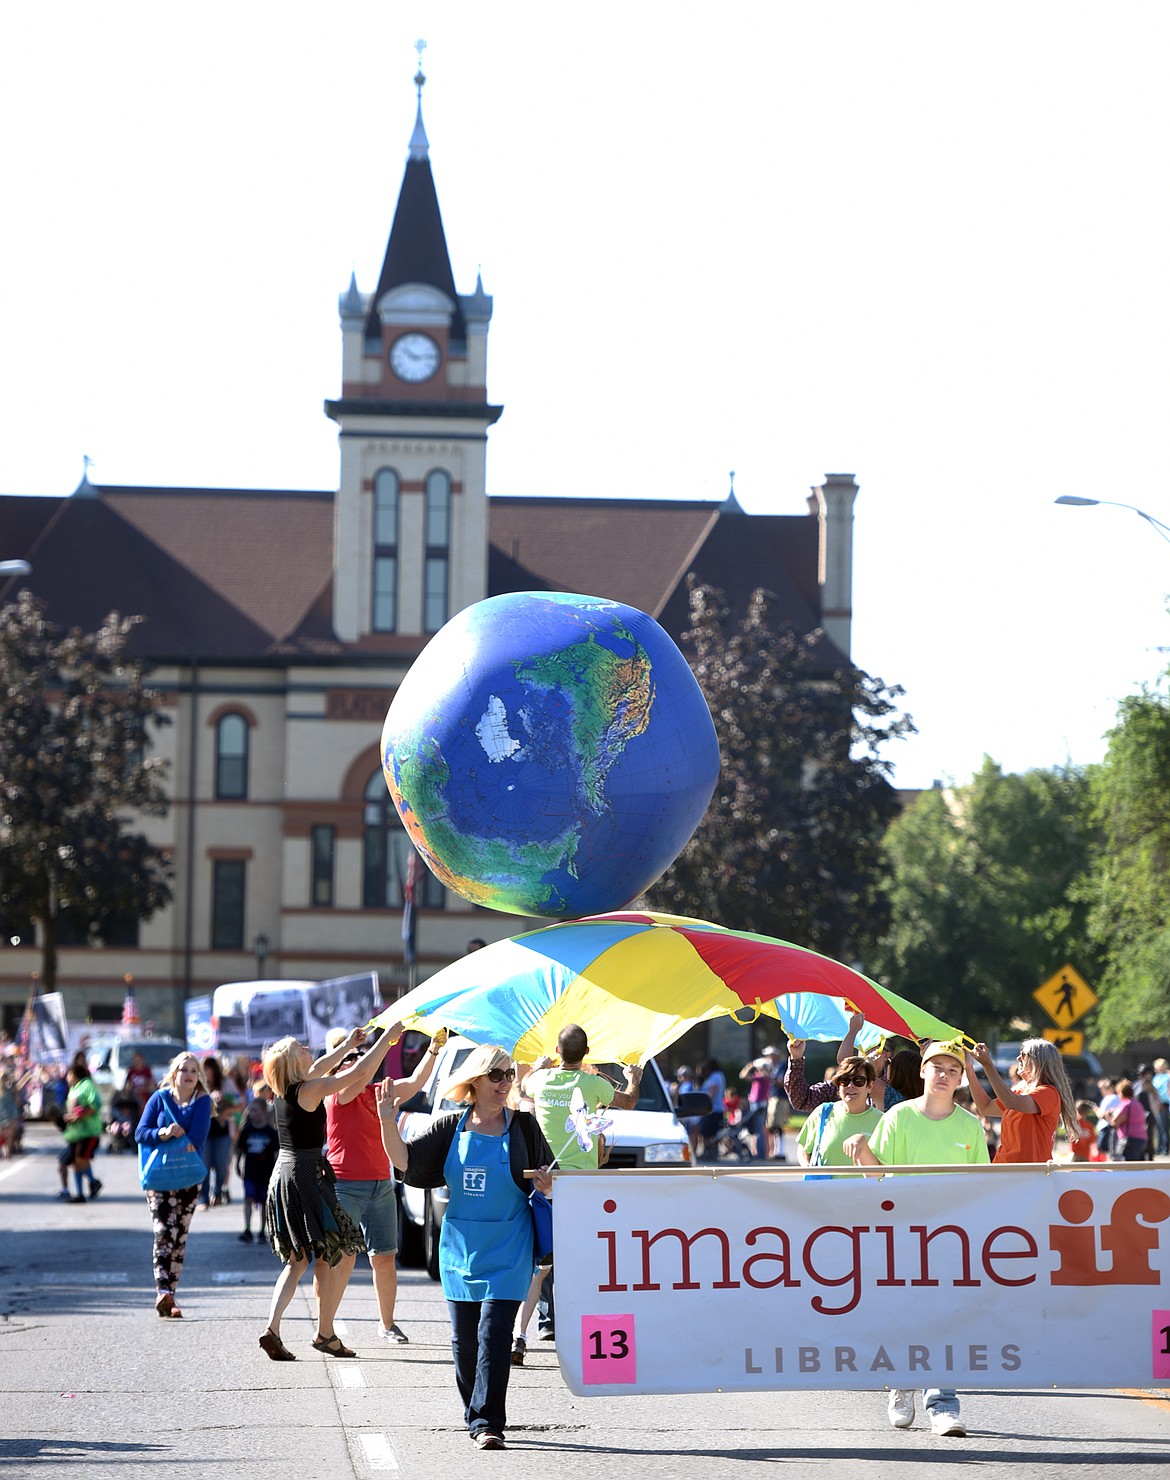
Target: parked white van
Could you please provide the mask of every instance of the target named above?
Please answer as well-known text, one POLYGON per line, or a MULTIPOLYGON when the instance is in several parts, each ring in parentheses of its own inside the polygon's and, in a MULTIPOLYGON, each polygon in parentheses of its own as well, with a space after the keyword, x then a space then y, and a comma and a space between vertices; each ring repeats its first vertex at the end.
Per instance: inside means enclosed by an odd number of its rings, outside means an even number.
MULTIPOLYGON (((636 1108, 604 1112, 614 1123, 605 1135, 610 1148, 607 1169, 692 1164, 691 1148, 685 1129, 677 1116, 658 1064, 652 1059, 645 1065, 636 1108)), ((438 1279, 438 1237, 448 1198, 446 1186, 425 1190, 399 1183, 399 1261, 405 1265, 424 1265, 432 1279, 438 1279)), ((438 1090, 476 1046, 468 1040, 452 1036, 443 1047, 425 1088, 402 1108, 399 1126, 404 1140, 409 1141, 423 1133, 436 1115, 467 1107, 436 1098, 438 1090)), ((625 1076, 622 1065, 597 1063, 596 1069, 620 1086, 625 1076)), ((703 1113, 699 1104, 688 1103, 687 1114, 703 1113)), ((711 1106, 706 1096, 696 1096, 695 1101, 705 1101, 706 1110, 711 1106)))

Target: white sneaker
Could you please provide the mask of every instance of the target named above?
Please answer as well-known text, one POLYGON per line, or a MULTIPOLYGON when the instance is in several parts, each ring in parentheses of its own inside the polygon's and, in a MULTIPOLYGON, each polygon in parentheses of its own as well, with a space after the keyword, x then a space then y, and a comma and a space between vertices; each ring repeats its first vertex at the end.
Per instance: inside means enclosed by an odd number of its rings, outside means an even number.
POLYGON ((915 1394, 913 1390, 895 1390, 890 1391, 888 1403, 888 1415, 891 1425, 896 1428, 903 1429, 911 1427, 915 1416, 915 1394))
POLYGON ((390 1328, 380 1327, 380 1334, 383 1339, 392 1344, 408 1344, 408 1338, 404 1332, 400 1329, 396 1323, 392 1323, 390 1328))
POLYGON ((933 1412, 930 1416, 931 1431, 934 1435, 957 1437, 965 1437, 967 1433, 966 1428, 958 1414, 951 1414, 940 1412, 933 1412))

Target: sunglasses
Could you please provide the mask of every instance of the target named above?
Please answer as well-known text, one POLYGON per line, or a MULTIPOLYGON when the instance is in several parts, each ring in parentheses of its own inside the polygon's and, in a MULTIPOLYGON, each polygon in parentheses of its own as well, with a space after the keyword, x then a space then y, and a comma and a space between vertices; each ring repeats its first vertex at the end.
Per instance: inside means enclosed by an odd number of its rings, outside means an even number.
POLYGON ((516 1077, 516 1071, 514 1067, 503 1069, 497 1067, 487 1071, 485 1076, 491 1083, 496 1084, 506 1081, 513 1082, 516 1077))
POLYGON ((836 1082, 839 1086, 848 1085, 859 1087, 868 1087, 871 1082, 865 1075, 855 1075, 854 1076, 838 1078, 836 1082))

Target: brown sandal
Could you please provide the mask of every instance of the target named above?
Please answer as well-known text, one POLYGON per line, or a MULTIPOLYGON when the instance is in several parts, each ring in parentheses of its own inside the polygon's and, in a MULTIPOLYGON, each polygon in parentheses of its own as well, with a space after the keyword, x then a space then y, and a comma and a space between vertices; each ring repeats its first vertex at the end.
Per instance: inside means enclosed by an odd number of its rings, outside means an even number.
POLYGON ((313 1348, 328 1355, 339 1358, 356 1358, 356 1352, 344 1346, 335 1333, 327 1338, 319 1334, 312 1342, 313 1348))
POLYGON ((259 1346, 272 1361, 295 1361, 296 1357, 283 1343, 279 1337, 268 1328, 259 1339, 259 1346))
POLYGON ((160 1295, 156 1303, 156 1312, 160 1318, 182 1319, 182 1313, 176 1304, 173 1296, 170 1292, 160 1295))

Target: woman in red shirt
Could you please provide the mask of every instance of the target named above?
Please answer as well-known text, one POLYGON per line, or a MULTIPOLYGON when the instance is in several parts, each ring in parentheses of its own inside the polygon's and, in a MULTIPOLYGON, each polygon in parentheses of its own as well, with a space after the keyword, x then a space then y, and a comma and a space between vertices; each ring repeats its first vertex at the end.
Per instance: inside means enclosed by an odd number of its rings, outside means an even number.
POLYGON ((971 1055, 967 1055, 968 1082, 977 1115, 1002 1117, 999 1147, 994 1158, 997 1163, 1044 1163, 1053 1159, 1056 1130, 1061 1121, 1070 1140, 1080 1134, 1074 1098, 1058 1049, 1047 1040, 1034 1038, 1024 1041, 1017 1059, 1018 1076, 1014 1089, 1007 1084, 995 1067, 989 1047, 981 1042, 975 1046, 975 1058, 983 1069, 996 1096, 993 1100, 980 1085, 971 1055))

